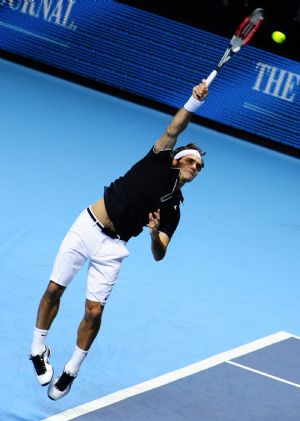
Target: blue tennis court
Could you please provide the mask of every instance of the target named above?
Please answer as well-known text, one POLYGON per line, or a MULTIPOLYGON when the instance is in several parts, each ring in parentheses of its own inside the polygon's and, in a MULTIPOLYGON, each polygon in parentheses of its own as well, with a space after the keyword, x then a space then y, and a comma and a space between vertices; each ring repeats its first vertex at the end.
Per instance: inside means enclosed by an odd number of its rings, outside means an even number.
MULTIPOLYGON (((1 339, 0 420, 45 420, 151 420, 298 421, 300 412, 299 395, 299 319, 300 163, 297 159, 192 123, 177 143, 196 142, 207 152, 204 171, 195 183, 184 188, 185 198, 180 225, 170 245, 166 259, 156 264, 151 255, 149 235, 146 228, 141 236, 127 243, 131 255, 125 262, 104 314, 102 328, 69 394, 62 400, 53 402, 48 399, 46 390, 37 384, 28 356, 38 303, 47 283, 57 249, 66 231, 79 212, 103 194, 103 186, 123 173, 149 150, 169 122, 170 115, 62 80, 1 59, 1 138, 0 149, 1 217, 0 248, 2 276, 1 311, 1 339)), ((78 325, 84 312, 85 274, 84 268, 64 294, 60 311, 48 337, 55 373, 59 374, 73 349, 78 325)), ((217 101, 217 95, 210 95, 209 102, 217 101)))
POLYGON ((299 414, 300 406, 298 397, 300 385, 299 364, 300 339, 283 332, 279 332, 271 336, 226 353, 221 354, 172 373, 157 378, 145 383, 116 393, 49 418, 46 421, 73 420, 138 420, 195 420, 204 419, 209 421, 228 420, 238 419, 242 421, 259 420, 296 420, 299 414))

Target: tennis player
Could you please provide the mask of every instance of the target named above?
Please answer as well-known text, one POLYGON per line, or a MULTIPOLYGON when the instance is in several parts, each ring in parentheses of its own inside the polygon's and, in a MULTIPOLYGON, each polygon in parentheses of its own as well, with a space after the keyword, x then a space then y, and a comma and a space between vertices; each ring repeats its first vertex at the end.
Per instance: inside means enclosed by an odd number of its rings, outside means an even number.
POLYGON ((82 212, 69 230, 62 242, 55 260, 49 283, 41 299, 34 329, 30 356, 38 382, 43 386, 48 385, 48 395, 50 399, 57 400, 65 396, 69 391, 91 346, 99 331, 103 310, 118 276, 123 259, 129 255, 126 244, 129 239, 140 234, 145 226, 149 228, 151 240, 151 250, 156 261, 163 259, 171 238, 177 227, 180 217, 180 205, 183 200, 181 189, 184 184, 192 181, 204 166, 203 158, 204 152, 193 143, 174 149, 178 136, 187 126, 191 119, 192 114, 196 112, 208 95, 208 90, 204 79, 201 84, 194 87, 192 95, 183 108, 179 109, 160 138, 142 160, 136 163, 127 173, 111 183, 109 187, 105 188, 103 197, 82 212), (76 346, 70 360, 66 364, 60 376, 53 380, 53 369, 50 363, 50 348, 45 344, 48 332, 58 312, 61 296, 78 271, 88 261, 87 289, 84 316, 78 329, 76 346))

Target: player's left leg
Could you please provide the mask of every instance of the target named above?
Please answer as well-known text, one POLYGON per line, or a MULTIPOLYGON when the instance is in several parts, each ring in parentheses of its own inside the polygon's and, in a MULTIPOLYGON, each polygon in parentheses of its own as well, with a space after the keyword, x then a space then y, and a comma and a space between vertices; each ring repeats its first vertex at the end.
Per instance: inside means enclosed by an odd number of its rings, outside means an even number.
POLYGON ((77 343, 72 357, 67 364, 66 364, 62 373, 59 377, 50 384, 48 391, 49 398, 53 400, 57 400, 65 396, 70 390, 73 382, 77 376, 81 366, 91 346, 99 331, 101 323, 101 319, 104 307, 98 302, 91 301, 87 299, 85 306, 85 314, 78 328, 77 343))

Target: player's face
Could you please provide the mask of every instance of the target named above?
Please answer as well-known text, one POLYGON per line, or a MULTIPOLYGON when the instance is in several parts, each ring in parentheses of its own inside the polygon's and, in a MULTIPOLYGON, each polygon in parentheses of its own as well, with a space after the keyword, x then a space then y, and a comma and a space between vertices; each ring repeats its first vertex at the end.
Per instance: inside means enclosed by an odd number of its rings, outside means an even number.
POLYGON ((178 160, 174 160, 172 165, 180 169, 179 178, 181 182, 191 182, 198 174, 201 170, 201 159, 196 156, 192 154, 185 156, 178 160))

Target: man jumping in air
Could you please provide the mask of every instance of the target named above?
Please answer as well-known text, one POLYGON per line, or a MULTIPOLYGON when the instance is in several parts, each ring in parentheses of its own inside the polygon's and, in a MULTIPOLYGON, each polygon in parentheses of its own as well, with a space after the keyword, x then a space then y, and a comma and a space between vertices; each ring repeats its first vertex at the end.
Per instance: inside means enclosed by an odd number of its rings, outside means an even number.
POLYGON ((125 245, 131 237, 138 236, 146 225, 150 228, 151 248, 155 260, 159 261, 164 258, 169 242, 177 227, 180 217, 180 205, 183 200, 181 188, 195 178, 204 166, 203 158, 204 152, 193 143, 174 149, 178 137, 188 125, 194 112, 200 107, 209 93, 204 80, 200 84, 194 87, 192 95, 183 108, 179 109, 160 138, 142 160, 136 163, 127 173, 111 183, 104 191, 104 195, 80 214, 66 235, 62 242, 55 260, 49 283, 40 301, 34 330, 30 356, 38 382, 43 386, 48 385, 48 395, 50 399, 55 400, 62 398, 68 393, 93 342, 99 331, 103 310, 118 276, 122 261, 129 254, 125 245), (88 261, 88 270, 85 314, 78 328, 77 341, 72 357, 65 366, 60 376, 53 381, 53 369, 49 361, 50 349, 45 343, 49 329, 58 312, 61 296, 78 271, 88 261))

